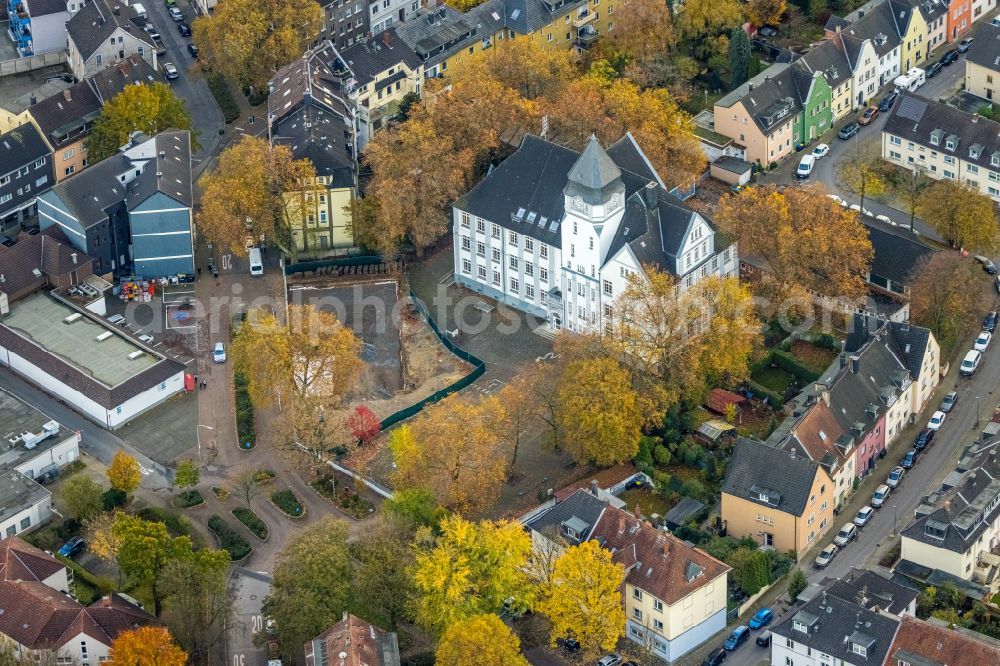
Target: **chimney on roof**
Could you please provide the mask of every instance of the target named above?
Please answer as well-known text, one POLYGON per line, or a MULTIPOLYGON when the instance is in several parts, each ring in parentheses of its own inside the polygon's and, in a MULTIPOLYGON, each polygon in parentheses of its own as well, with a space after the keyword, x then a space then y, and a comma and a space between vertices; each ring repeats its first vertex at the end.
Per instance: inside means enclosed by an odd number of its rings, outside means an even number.
POLYGON ((973 113, 971 119, 973 123, 977 123, 979 118, 979 114, 977 113, 973 113))
POLYGON ((37 101, 36 95, 32 93, 30 96, 29 101, 29 105, 31 106, 36 105, 37 101))
POLYGON ((101 598, 101 606, 105 608, 109 608, 112 606, 111 599, 111 595, 107 595, 101 598))
POLYGON ((72 97, 71 92, 69 89, 67 89, 63 91, 63 93, 64 99, 68 102, 72 101, 72 97))
POLYGON ((599 494, 599 490, 598 483, 596 479, 592 479, 591 482, 591 492, 595 497, 600 495, 599 494))
POLYGON ((71 256, 71 260, 74 265, 77 264, 77 253, 73 252, 75 253, 71 253, 70 258, 71 256))
POLYGON ((637 519, 641 521, 642 519, 642 513, 640 505, 637 503, 634 508, 634 514, 637 519))
POLYGON ((852 374, 858 374, 860 371, 860 357, 855 355, 856 356, 851 356, 850 361, 850 366, 852 374))
POLYGON ((657 513, 653 513, 651 516, 651 523, 653 527, 659 529, 660 525, 660 515, 657 513))
POLYGON ((624 533, 625 529, 626 522, 624 516, 620 516, 619 518, 619 522, 618 533, 619 535, 623 533, 624 533))

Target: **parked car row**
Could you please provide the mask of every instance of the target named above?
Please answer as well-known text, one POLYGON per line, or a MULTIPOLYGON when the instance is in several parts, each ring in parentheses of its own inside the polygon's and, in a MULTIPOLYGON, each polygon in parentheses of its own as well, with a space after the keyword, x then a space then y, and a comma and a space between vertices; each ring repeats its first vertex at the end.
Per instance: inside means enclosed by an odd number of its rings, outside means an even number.
POLYGON ((858 213, 860 215, 870 217, 880 222, 893 226, 899 226, 890 218, 883 214, 877 214, 868 209, 863 208, 858 204, 850 204, 838 195, 834 194, 827 194, 826 196, 842 207, 847 208, 858 213))
MULTIPOLYGON (((736 627, 726 639, 721 647, 711 652, 702 662, 702 666, 718 666, 724 662, 728 652, 734 651, 749 640, 752 630, 762 629, 771 623, 774 618, 774 613, 771 608, 765 607, 757 611, 752 617, 747 624, 736 627)), ((756 644, 762 647, 769 647, 771 642, 771 631, 763 631, 756 639, 756 644)))
POLYGON ((990 311, 985 315, 982 325, 982 330, 975 341, 972 349, 968 351, 961 363, 959 370, 960 374, 968 377, 974 375, 982 360, 984 354, 990 345, 992 340, 992 336, 996 329, 998 315, 996 311, 990 311))

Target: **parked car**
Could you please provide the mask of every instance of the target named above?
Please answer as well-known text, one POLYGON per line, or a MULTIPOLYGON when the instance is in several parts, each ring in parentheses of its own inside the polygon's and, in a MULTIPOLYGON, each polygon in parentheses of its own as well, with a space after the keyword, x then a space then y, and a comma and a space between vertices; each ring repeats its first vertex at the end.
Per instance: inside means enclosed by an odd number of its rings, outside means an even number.
POLYGON ((996 275, 994 279, 995 279, 995 285, 998 293, 1000 293, 1000 275, 996 275))
POLYGON ((572 654, 580 651, 581 647, 579 641, 571 637, 561 639, 557 639, 557 645, 561 646, 564 651, 570 654, 572 654))
POLYGON ((771 608, 766 607, 757 611, 748 623, 749 628, 755 630, 763 627, 770 623, 773 618, 773 612, 771 608))
POLYGON ((980 352, 985 352, 989 347, 992 337, 992 333, 986 331, 982 331, 975 341, 973 349, 980 352))
POLYGON ((942 65, 947 66, 957 61, 959 56, 959 52, 954 49, 947 51, 943 56, 940 61, 942 65))
POLYGON ((914 449, 920 451, 930 445, 936 431, 929 428, 923 428, 914 441, 914 449))
POLYGON ((734 629, 730 635, 725 641, 723 647, 729 651, 733 651, 748 640, 750 635, 750 629, 745 625, 741 625, 734 629))
POLYGON ((891 488, 897 488, 905 473, 905 469, 900 466, 896 466, 889 474, 885 483, 891 488))
POLYGON ((878 107, 870 106, 863 112, 858 121, 863 126, 867 126, 877 118, 879 114, 878 107))
POLYGON ((847 204, 842 198, 835 194, 827 194, 826 196, 839 205, 846 208, 847 204))
POLYGON ((949 414, 957 403, 958 397, 958 393, 954 391, 947 393, 939 407, 939 410, 949 414))
POLYGON ((106 318, 108 322, 116 326, 123 326, 126 324, 126 320, 124 316, 120 314, 113 314, 106 318))
POLYGON ((845 524, 834 538, 833 543, 839 547, 844 547, 858 535, 858 527, 852 522, 845 524))
POLYGON ((1000 27, 1000 16, 996 16, 998 17, 993 18, 991 22, 991 25, 995 26, 1000 27))
POLYGON ((878 109, 881 112, 885 112, 889 111, 895 102, 898 97, 898 92, 894 92, 896 91, 890 93, 883 98, 879 104, 878 109))
POLYGON ((814 566, 817 568, 824 568, 828 566, 839 550, 838 546, 834 544, 828 544, 814 560, 814 566))
POLYGON ((154 40, 160 39, 161 35, 160 34, 153 25, 152 23, 147 23, 144 29, 150 36, 154 40))
POLYGON ((997 324, 997 319, 998 315, 996 311, 989 311, 985 316, 982 325, 982 330, 990 332, 994 332, 997 324))
POLYGON ((154 343, 154 336, 147 334, 142 335, 138 336, 139 341, 150 345, 154 343))
POLYGON ((861 508, 853 519, 854 524, 860 527, 864 527, 869 521, 874 513, 874 509, 870 506, 866 506, 861 508))
POLYGON ((796 174, 799 179, 804 179, 809 177, 814 167, 817 158, 811 153, 803 156, 797 169, 796 174))
POLYGON ((901 462, 901 467, 908 470, 912 468, 915 464, 916 460, 918 456, 918 451, 914 449, 910 449, 904 456, 901 462))
POLYGON ((165 62, 163 65, 163 69, 165 73, 165 77, 169 80, 174 80, 179 78, 179 73, 177 69, 173 63, 169 62, 165 62))
POLYGON ((891 225, 895 226, 895 223, 887 216, 883 214, 879 214, 875 216, 876 220, 885 224, 891 225))
POLYGON ((961 40, 956 50, 960 53, 966 53, 974 40, 974 38, 969 37, 961 40))
POLYGON ((724 648, 720 647, 710 653, 702 662, 702 666, 720 666, 725 660, 727 656, 727 652, 724 648))
POLYGON ((775 37, 778 33, 778 29, 774 27, 765 25, 758 29, 758 34, 764 37, 768 38, 775 37))
POLYGON ((975 350, 970 350, 963 359, 959 369, 961 375, 966 376, 970 376, 974 374, 977 369, 982 357, 982 353, 975 350))
POLYGON ((849 209, 859 213, 859 214, 871 217, 874 215, 869 209, 864 209, 858 204, 853 204, 849 206, 849 209))
POLYGON ((874 491, 871 503, 872 507, 877 509, 883 507, 891 492, 890 486, 882 484, 874 491))
POLYGON ((755 641, 757 645, 765 648, 771 645, 772 636, 770 630, 766 630, 757 637, 755 641))
POLYGON ((621 656, 616 653, 612 653, 607 655, 606 655, 597 661, 597 666, 617 666, 621 664, 622 660, 621 656))
POLYGON ((947 416, 944 412, 938 410, 933 413, 927 424, 927 428, 935 431, 940 429, 944 422, 947 416))
POLYGON ((192 43, 187 43, 187 49, 191 56, 196 59, 198 58, 199 51, 197 46, 192 43))
POLYGON ((824 143, 819 144, 813 149, 812 154, 817 160, 820 159, 828 154, 830 149, 829 145, 824 143))
POLYGON ((223 342, 217 342, 213 350, 213 359, 215 363, 224 363, 226 360, 226 354, 223 342))
POLYGON ((70 558, 82 552, 86 546, 85 542, 81 536, 75 536, 69 540, 59 549, 58 554, 64 557, 70 558))
POLYGON ((11 247, 15 245, 16 241, 10 237, 5 235, 0 235, 0 245, 7 247, 11 247))
POLYGON ((183 21, 177 24, 180 35, 184 37, 188 37, 192 35, 192 32, 190 27, 187 23, 183 21))
POLYGON ((183 21, 184 18, 183 15, 179 9, 175 7, 171 7, 167 10, 170 17, 174 22, 178 22, 183 21))
POLYGON ((938 74, 942 69, 944 65, 943 65, 942 61, 937 61, 927 67, 925 76, 928 78, 932 78, 938 74))
POLYGON ((838 133, 838 138, 845 140, 849 139, 858 133, 860 126, 857 122, 852 122, 843 127, 838 133))
POLYGON ((995 275, 999 272, 996 266, 989 258, 981 255, 974 256, 974 258, 977 262, 981 264, 984 271, 991 275, 995 275))

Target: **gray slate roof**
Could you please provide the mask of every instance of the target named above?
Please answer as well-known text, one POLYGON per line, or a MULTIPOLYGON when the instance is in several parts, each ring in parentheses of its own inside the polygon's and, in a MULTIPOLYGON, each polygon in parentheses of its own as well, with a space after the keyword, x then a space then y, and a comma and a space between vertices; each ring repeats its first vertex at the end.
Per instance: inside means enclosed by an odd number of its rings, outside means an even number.
POLYGON ((772 634, 785 638, 789 638, 833 657, 835 662, 842 660, 851 664, 881 666, 890 647, 900 623, 898 618, 874 612, 856 604, 826 593, 820 593, 795 612, 790 612, 771 627, 772 634), (862 644, 866 649, 866 657, 853 652, 853 644, 862 644), (796 621, 809 627, 808 633, 795 629, 796 621))
POLYGON ((56 184, 52 191, 69 209, 70 213, 86 228, 101 222, 107 218, 106 209, 123 201, 126 195, 125 186, 118 178, 132 168, 129 160, 121 154, 116 154, 89 167, 67 179, 56 184))
POLYGON ((156 157, 143 167, 142 171, 134 183, 128 195, 128 208, 132 210, 156 192, 161 192, 188 208, 193 206, 190 135, 187 130, 167 130, 159 134, 154 138, 156 149, 156 157))
POLYGON ((0 176, 15 170, 22 166, 33 163, 37 160, 49 154, 49 149, 42 137, 33 124, 28 122, 0 135, 0 176))
POLYGON ((124 90, 127 85, 150 83, 160 80, 155 71, 149 63, 139 55, 135 54, 116 64, 108 67, 88 79, 102 102, 106 103, 116 95, 124 90))
POLYGON ((862 218, 862 222, 868 230, 874 253, 870 271, 872 275, 884 277, 894 282, 906 285, 910 284, 915 276, 914 271, 920 263, 934 253, 934 250, 923 243, 911 232, 875 221, 867 221, 862 218))
POLYGON ((965 161, 996 172, 1000 172, 1000 123, 912 94, 904 94, 890 112, 883 129, 883 133, 888 133, 948 155, 952 155, 965 161), (947 139, 958 140, 954 150, 947 150, 947 139), (932 134, 938 138, 938 144, 934 145, 931 141, 932 134), (970 152, 974 147, 979 150, 975 156, 970 152))
POLYGON ((57 149, 67 142, 76 141, 83 132, 88 130, 99 115, 102 107, 100 100, 86 79, 64 91, 51 96, 30 107, 29 112, 52 145, 57 149))
POLYGON ((1000 71, 1000 28, 989 23, 982 23, 974 33, 974 39, 966 55, 967 61, 974 63, 995 71, 1000 71))
POLYGON ((588 144, 569 172, 567 178, 568 182, 564 190, 566 196, 581 196, 586 203, 599 206, 613 190, 624 190, 621 171, 597 141, 596 135, 592 134, 588 144))
POLYGON ((887 344, 894 354, 903 362, 914 380, 919 379, 924 355, 932 333, 927 329, 912 324, 881 320, 863 313, 855 313, 844 347, 846 353, 855 353, 872 340, 874 333, 880 329, 885 337, 887 344))
POLYGON ((846 576, 830 585, 827 589, 828 594, 859 605, 874 611, 878 609, 899 616, 915 600, 919 593, 916 589, 892 581, 870 570, 852 569, 846 576))
POLYGON ((359 86, 366 85, 377 75, 403 62, 411 70, 417 69, 422 61, 410 47, 400 39, 393 27, 370 39, 360 42, 340 51, 340 59, 350 70, 359 86))
POLYGON ((66 0, 23 0, 28 9, 29 16, 33 18, 60 13, 68 13, 66 0))
POLYGON ((808 88, 803 89, 802 83, 796 79, 795 66, 784 63, 776 63, 719 100, 716 104, 728 108, 741 101, 761 131, 766 135, 773 133, 799 113, 808 94, 808 88))
POLYGON ((800 516, 804 513, 819 465, 810 459, 782 450, 759 441, 740 437, 737 443, 720 491, 791 515, 800 516))
POLYGON ((120 28, 149 45, 150 49, 154 47, 152 40, 145 31, 136 26, 130 19, 132 11, 128 5, 117 0, 91 0, 66 22, 66 30, 85 62, 109 39, 116 29, 120 28))
POLYGON ((526 523, 526 527, 535 532, 543 533, 547 530, 562 533, 561 526, 565 523, 569 523, 582 533, 581 541, 586 540, 596 525, 607 504, 587 490, 579 489, 568 497, 526 523), (585 531, 581 528, 582 524, 586 526, 585 531))

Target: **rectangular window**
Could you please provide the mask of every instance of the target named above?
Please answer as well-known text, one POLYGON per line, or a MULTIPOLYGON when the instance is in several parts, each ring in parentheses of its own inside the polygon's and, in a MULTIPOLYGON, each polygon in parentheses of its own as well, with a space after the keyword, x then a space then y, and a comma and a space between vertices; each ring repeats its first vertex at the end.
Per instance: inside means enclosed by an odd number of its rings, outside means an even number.
POLYGON ((539 252, 540 258, 548 258, 548 247, 545 243, 541 243, 539 248, 539 252))
POLYGON ((485 257, 485 243, 481 242, 477 242, 477 254, 478 256, 485 257))
POLYGON ((612 283, 608 280, 603 280, 603 293, 608 296, 613 295, 613 287, 612 283))
POLYGON ((467 236, 461 236, 461 245, 462 249, 467 251, 471 249, 471 239, 467 236))
POLYGON ((662 612, 663 610, 663 603, 659 600, 654 600, 653 605, 654 609, 658 612, 662 612))
POLYGON ((20 521, 20 528, 22 531, 29 528, 31 524, 31 520, 30 516, 26 517, 20 521))
POLYGON ((495 270, 493 272, 493 280, 492 280, 494 285, 499 286, 501 285, 501 275, 499 271, 495 270))
POLYGON ((480 265, 477 270, 479 278, 483 280, 486 280, 487 276, 486 266, 480 265))
POLYGON ((492 224, 491 233, 492 237, 499 239, 501 236, 501 231, 499 225, 495 224, 492 224))
MULTIPOLYGON (((894 136, 890 136, 890 143, 897 146, 901 145, 902 142, 900 137, 894 136)), ((912 148, 912 143, 911 146, 912 148)))
POLYGON ((534 266, 530 261, 525 263, 524 271, 526 276, 534 276, 534 266))
POLYGON ((510 258, 509 256, 509 261, 510 269, 513 270, 518 270, 518 258, 513 256, 511 256, 510 258))
POLYGON ((531 284, 526 284, 525 289, 525 297, 530 300, 534 300, 534 288, 531 284))
POLYGON ((477 218, 477 231, 481 233, 485 233, 485 220, 481 219, 482 218, 477 218))
POLYGON ((637 620, 641 621, 642 619, 642 611, 638 608, 633 608, 633 617, 637 620))
POLYGON ((529 238, 530 237, 525 237, 524 242, 524 248, 526 252, 532 252, 534 249, 534 244, 533 239, 529 238))
POLYGON ((66 159, 71 159, 74 155, 76 150, 71 148, 65 151, 64 152, 63 158, 66 159))
POLYGON ((493 261, 498 262, 502 261, 501 260, 501 253, 499 249, 497 248, 493 248, 492 251, 492 257, 493 261))
POLYGON ((637 588, 633 588, 633 596, 636 600, 640 600, 641 601, 643 597, 642 594, 641 590, 637 588))
POLYGON ((517 233, 512 231, 513 232, 509 232, 509 244, 517 246, 518 242, 517 233))
POLYGON ((463 273, 467 274, 471 274, 471 260, 462 258, 462 269, 463 273))
POLYGON ((461 226, 465 228, 469 228, 470 224, 469 213, 462 211, 460 218, 460 222, 461 226))
POLYGON ((543 267, 539 269, 539 276, 541 281, 547 283, 548 281, 548 269, 547 269, 543 267))
POLYGON ((519 283, 517 279, 512 277, 511 279, 510 277, 510 290, 515 293, 519 291, 519 283))

